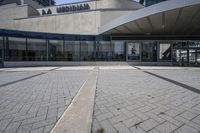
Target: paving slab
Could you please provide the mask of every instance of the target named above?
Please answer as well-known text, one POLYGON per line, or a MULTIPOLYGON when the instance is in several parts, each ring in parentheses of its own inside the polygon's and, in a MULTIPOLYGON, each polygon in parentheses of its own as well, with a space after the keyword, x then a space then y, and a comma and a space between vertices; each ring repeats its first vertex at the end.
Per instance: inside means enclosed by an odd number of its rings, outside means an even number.
POLYGON ((0 127, 0 132, 5 133, 9 132, 16 133, 40 132, 45 133, 49 133, 71 102, 72 100, 88 77, 90 70, 74 70, 66 71, 62 70, 58 71, 54 69, 50 68, 44 69, 31 70, 25 71, 25 69, 20 69, 20 71, 4 72, 0 72, 0 81, 3 83, 10 83, 12 80, 12 83, 5 86, 0 87, 0 123, 2 123, 0 127), (37 75, 31 78, 26 78, 39 73, 44 73, 41 75, 37 75), (20 80, 24 78, 27 80, 20 80))
POLYGON ((91 72, 89 77, 86 82, 85 82, 72 102, 64 113, 51 132, 52 133, 90 133, 91 129, 93 112, 94 102, 96 86, 97 78, 98 74, 98 70, 96 68, 95 70, 91 72))
POLYGON ((174 77, 173 81, 174 80, 178 80, 181 84, 187 83, 188 87, 194 83, 196 88, 200 88, 200 77, 200 71, 195 71, 198 69, 189 68, 167 67, 141 67, 139 70, 136 66, 135 69, 128 69, 120 67, 112 69, 112 67, 104 69, 100 69, 98 78, 96 94, 95 105, 95 109, 93 119, 94 119, 92 133, 99 133, 99 131, 105 131, 103 132, 109 131, 108 126, 105 126, 105 121, 114 133, 123 132, 130 132, 135 133, 140 132, 144 133, 151 132, 159 133, 184 132, 200 132, 199 126, 200 108, 200 94, 185 88, 179 84, 176 84, 162 78, 152 75, 155 74, 160 74, 166 78, 174 77), (181 80, 182 75, 185 80, 181 80), (150 74, 145 72, 146 71, 154 74, 150 74), (185 76, 189 74, 189 77, 185 76), (169 74, 167 73, 169 70, 169 74), (104 116, 102 120, 102 116, 104 116))

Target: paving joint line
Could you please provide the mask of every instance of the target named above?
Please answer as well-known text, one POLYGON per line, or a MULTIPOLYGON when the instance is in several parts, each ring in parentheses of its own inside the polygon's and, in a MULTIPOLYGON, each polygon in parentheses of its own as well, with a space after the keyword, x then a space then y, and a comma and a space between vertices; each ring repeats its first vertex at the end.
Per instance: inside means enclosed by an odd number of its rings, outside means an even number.
POLYGON ((3 84, 0 85, 0 88, 10 85, 20 82, 26 80, 36 77, 42 75, 46 74, 51 71, 53 71, 60 68, 61 67, 59 67, 51 69, 46 72, 41 72, 41 73, 30 76, 17 80, 13 81, 3 84))
POLYGON ((191 86, 187 85, 177 81, 164 77, 153 73, 148 71, 146 71, 140 68, 134 66, 134 68, 135 68, 143 72, 153 76, 164 80, 174 84, 181 87, 194 92, 200 94, 200 90, 191 86))

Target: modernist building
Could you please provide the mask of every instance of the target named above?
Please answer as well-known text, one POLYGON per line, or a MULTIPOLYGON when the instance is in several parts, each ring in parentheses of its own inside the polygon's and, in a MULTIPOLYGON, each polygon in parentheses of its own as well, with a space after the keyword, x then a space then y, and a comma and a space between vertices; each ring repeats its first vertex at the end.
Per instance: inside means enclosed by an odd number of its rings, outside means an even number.
POLYGON ((147 7, 130 0, 93 0, 68 4, 37 7, 29 1, 29 3, 8 3, 0 5, 0 58, 1 62, 5 67, 14 66, 56 65, 79 65, 105 63, 127 63, 139 65, 173 65, 198 66, 200 63, 200 0, 169 0, 161 2, 156 0, 146 0, 147 7), (152 5, 148 2, 160 2, 152 5))

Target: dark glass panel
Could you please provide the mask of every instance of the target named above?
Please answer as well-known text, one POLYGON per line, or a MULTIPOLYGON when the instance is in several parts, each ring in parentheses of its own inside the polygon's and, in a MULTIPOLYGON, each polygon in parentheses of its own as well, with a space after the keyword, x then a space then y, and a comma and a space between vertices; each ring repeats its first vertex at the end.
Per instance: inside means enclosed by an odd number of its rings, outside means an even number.
POLYGON ((142 45, 142 61, 157 61, 157 46, 155 42, 144 42, 142 45))
POLYGON ((110 42, 106 42, 102 41, 101 42, 97 42, 96 47, 96 60, 99 61, 106 61, 111 59, 111 47, 110 42))
POLYGON ((64 48, 64 56, 66 61, 79 61, 80 59, 80 42, 78 41, 65 41, 64 48))
POLYGON ((200 48, 200 41, 189 41, 189 47, 192 48, 200 48))
POLYGON ((188 48, 188 43, 186 42, 180 41, 176 41, 178 42, 173 42, 173 48, 188 48))
POLYGON ((3 57, 3 37, 0 37, 0 61, 3 57))
POLYGON ((112 59, 112 61, 125 61, 126 56, 125 53, 125 43, 122 41, 113 41, 111 45, 112 59))
POLYGON ((134 60, 140 60, 140 43, 130 42, 128 44, 127 42, 128 53, 127 51, 128 55, 128 59, 129 61, 134 60))
POLYGON ((82 41, 81 44, 81 61, 95 61, 95 45, 93 41, 82 41))
POLYGON ((63 61, 64 59, 64 52, 63 41, 61 40, 49 40, 48 48, 49 50, 49 54, 48 52, 49 56, 48 54, 49 61, 63 61))
POLYGON ((6 60, 11 61, 26 61, 26 39, 24 38, 20 38, 8 37, 8 39, 6 47, 6 60))
POLYGON ((47 59, 47 44, 45 39, 29 39, 27 40, 28 48, 28 61, 46 61, 47 59))
POLYGON ((160 43, 159 46, 159 59, 162 60, 171 60, 171 44, 169 43, 160 43))

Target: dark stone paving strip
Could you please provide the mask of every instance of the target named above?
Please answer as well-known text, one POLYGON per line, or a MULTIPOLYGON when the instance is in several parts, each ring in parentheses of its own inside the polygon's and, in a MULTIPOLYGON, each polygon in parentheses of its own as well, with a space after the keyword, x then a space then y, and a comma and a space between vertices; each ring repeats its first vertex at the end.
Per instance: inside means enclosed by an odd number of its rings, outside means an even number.
POLYGON ((200 94, 200 90, 196 88, 189 86, 180 82, 178 82, 174 80, 161 76, 147 71, 145 71, 137 67, 133 67, 135 68, 142 71, 143 72, 151 75, 159 78, 174 84, 184 88, 186 89, 194 92, 200 94))
POLYGON ((42 72, 44 73, 41 73, 34 75, 24 78, 14 81, 3 84, 0 85, 0 88, 3 87, 13 84, 26 80, 36 77, 41 75, 46 74, 46 72, 42 72))
MULTIPOLYGON (((45 74, 49 72, 44 72, 34 75, 24 78, 14 81, 3 84, 0 85, 0 88, 13 84, 26 80, 39 76, 45 74)), ((59 68, 54 68, 48 71, 53 71, 59 68)))

